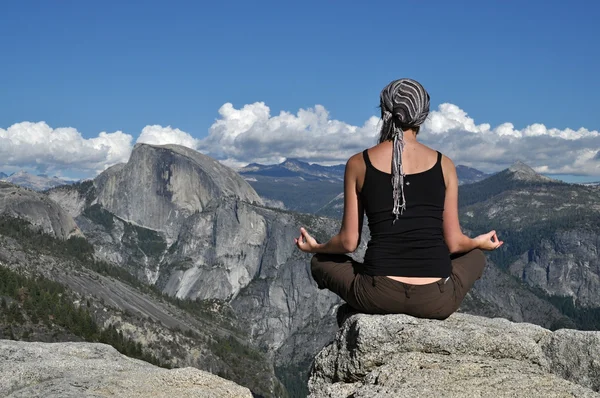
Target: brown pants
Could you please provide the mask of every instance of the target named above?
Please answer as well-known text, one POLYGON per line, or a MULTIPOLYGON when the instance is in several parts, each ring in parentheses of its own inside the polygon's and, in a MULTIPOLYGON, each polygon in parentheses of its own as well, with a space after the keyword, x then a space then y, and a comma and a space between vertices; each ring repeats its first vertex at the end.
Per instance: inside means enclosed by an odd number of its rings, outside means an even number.
POLYGON ((396 281, 385 276, 372 276, 364 273, 362 264, 345 255, 317 254, 313 256, 311 263, 312 275, 320 289, 328 289, 338 295, 357 311, 365 313, 378 314, 401 313, 423 318, 445 319, 458 309, 462 301, 471 287, 481 276, 487 260, 481 250, 476 249, 470 252, 459 255, 452 258, 452 273, 449 279, 423 285, 412 285, 396 281))

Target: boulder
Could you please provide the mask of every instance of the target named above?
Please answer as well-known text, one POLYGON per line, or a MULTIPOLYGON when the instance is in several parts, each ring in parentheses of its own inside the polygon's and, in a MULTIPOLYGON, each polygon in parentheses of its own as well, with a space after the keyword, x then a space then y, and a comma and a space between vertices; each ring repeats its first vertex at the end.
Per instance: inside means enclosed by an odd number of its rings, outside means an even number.
POLYGON ((92 397, 169 397, 212 397, 216 398, 235 397, 252 397, 252 393, 246 388, 212 374, 193 368, 186 368, 167 370, 142 361, 129 358, 119 353, 111 346, 94 343, 37 343, 0 340, 0 396, 13 398, 22 397, 33 398, 38 397, 75 398, 92 397))
POLYGON ((565 329, 554 332, 532 324, 511 322, 501 318, 492 319, 460 313, 456 313, 444 321, 420 319, 405 315, 352 315, 344 322, 334 341, 318 354, 311 370, 309 383, 310 397, 390 397, 413 396, 460 397, 531 397, 535 396, 556 397, 600 397, 600 332, 587 332, 565 329))

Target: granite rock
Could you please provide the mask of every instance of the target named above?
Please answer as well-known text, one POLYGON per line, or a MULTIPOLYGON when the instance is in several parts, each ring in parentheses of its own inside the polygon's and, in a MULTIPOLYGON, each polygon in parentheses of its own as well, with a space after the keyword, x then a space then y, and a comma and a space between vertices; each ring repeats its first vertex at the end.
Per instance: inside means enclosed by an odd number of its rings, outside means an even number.
POLYGON ((317 355, 310 374, 309 386, 311 397, 387 397, 410 396, 472 397, 526 397, 537 396, 560 397, 599 397, 600 381, 600 332, 584 332, 564 329, 554 332, 532 324, 511 322, 501 318, 493 319, 457 313, 444 321, 420 319, 404 315, 351 315, 338 332, 334 341, 317 355))
POLYGON ((194 368, 164 369, 124 356, 108 345, 92 343, 34 343, 0 340, 0 396, 13 398, 22 397, 32 398, 39 397, 51 398, 118 397, 212 397, 217 398, 236 397, 252 397, 250 390, 222 378, 194 368))

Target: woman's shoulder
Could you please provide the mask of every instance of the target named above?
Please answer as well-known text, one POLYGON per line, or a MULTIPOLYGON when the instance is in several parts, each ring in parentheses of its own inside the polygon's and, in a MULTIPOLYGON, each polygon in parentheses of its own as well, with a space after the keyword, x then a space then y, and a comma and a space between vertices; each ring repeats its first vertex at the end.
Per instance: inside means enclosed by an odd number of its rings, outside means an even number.
POLYGON ((425 151, 436 154, 436 156, 440 156, 441 158, 442 167, 445 167, 443 166, 454 168, 454 164, 450 157, 449 157, 439 150, 435 149, 423 144, 421 144, 421 145, 425 151))
POLYGON ((441 159, 442 167, 445 169, 455 169, 455 167, 454 163, 451 158, 442 153, 438 151, 441 155, 441 159))
POLYGON ((347 172, 351 169, 354 171, 359 171, 365 168, 365 164, 364 153, 366 149, 365 150, 357 153, 351 156, 348 160, 346 164, 346 172, 347 172))
POLYGON ((452 160, 446 155, 442 154, 441 159, 441 164, 442 172, 445 182, 447 188, 449 184, 453 184, 457 183, 457 174, 455 166, 452 160))

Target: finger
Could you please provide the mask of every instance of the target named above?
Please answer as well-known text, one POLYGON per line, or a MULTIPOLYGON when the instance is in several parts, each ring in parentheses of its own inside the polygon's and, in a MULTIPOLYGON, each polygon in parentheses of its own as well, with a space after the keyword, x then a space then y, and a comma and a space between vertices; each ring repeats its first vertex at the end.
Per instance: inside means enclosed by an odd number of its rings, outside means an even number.
POLYGON ((302 230, 302 234, 303 236, 307 241, 312 238, 310 234, 305 230, 302 230))

